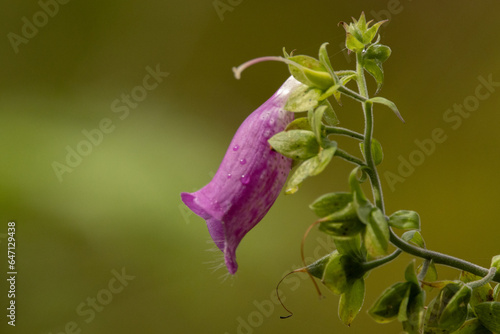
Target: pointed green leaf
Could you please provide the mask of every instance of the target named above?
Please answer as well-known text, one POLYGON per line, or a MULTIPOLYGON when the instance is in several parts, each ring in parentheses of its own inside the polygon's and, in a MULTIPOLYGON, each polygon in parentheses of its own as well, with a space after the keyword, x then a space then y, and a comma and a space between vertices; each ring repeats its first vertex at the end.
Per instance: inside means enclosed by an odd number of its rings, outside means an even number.
POLYGON ((474 309, 479 319, 484 326, 491 331, 495 333, 500 333, 500 302, 487 302, 476 305, 474 309))
POLYGON ((368 100, 374 103, 377 103, 385 105, 391 109, 398 117, 403 123, 404 121, 404 120, 399 112, 399 111, 395 103, 385 98, 381 97, 374 97, 368 100))
POLYGON ((305 130, 291 130, 278 133, 272 137, 268 141, 272 148, 272 149, 289 158, 297 160, 306 160, 318 154, 319 150, 319 145, 313 132, 305 130))
POLYGON ((313 210, 318 217, 324 217, 330 214, 338 211, 346 207, 348 203, 352 202, 352 194, 344 192, 340 192, 336 193, 331 193, 325 194, 316 199, 309 207, 312 211, 313 210))
POLYGON ((395 320, 397 317, 399 312, 400 306, 407 292, 411 288, 411 283, 407 282, 399 282, 386 289, 375 303, 368 312, 373 319, 377 322, 382 323, 386 323, 395 320))
POLYGON ((384 74, 382 65, 380 62, 372 60, 364 60, 363 65, 364 69, 374 78, 377 84, 377 89, 375 94, 377 94, 380 90, 383 84, 384 78, 384 74))
POLYGON ((350 326, 352 322, 356 316, 359 312, 363 304, 364 300, 365 292, 365 287, 364 280, 363 278, 357 279, 352 282, 349 282, 345 291, 341 296, 339 302, 339 317, 345 325, 350 326))
POLYGON ((306 84, 294 89, 287 101, 285 106, 285 110, 292 112, 302 112, 310 110, 308 109, 313 109, 318 106, 320 97, 323 93, 320 89, 309 87, 306 84))
POLYGON ((408 230, 417 229, 415 230, 420 230, 420 218, 417 212, 408 210, 401 210, 392 214, 389 218, 389 225, 398 228, 408 230))

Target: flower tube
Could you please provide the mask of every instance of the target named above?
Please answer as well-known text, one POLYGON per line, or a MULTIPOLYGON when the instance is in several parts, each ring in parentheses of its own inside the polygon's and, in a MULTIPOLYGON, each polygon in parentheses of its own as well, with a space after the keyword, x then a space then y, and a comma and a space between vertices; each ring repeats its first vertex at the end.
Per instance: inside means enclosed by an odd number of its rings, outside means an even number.
POLYGON ((243 237, 263 218, 277 198, 285 182, 292 165, 292 159, 287 158, 272 150, 268 142, 273 135, 284 130, 293 119, 293 113, 289 112, 284 109, 285 104, 292 91, 302 84, 291 76, 273 96, 246 118, 237 131, 232 140, 220 166, 212 180, 203 188, 195 192, 181 194, 182 201, 196 214, 205 220, 210 234, 214 242, 224 254, 226 267, 231 274, 235 273, 238 266, 236 260, 236 249, 243 237))

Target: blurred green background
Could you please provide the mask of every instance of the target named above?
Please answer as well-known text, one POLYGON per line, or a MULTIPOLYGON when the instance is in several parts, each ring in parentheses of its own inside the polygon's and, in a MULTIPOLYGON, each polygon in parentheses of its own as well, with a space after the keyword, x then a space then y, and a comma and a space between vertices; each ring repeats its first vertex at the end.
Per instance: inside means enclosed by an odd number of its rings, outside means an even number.
MULTIPOLYGON (((297 195, 280 197, 262 223, 248 234, 237 251, 240 268, 236 277, 226 277, 219 251, 214 252, 203 220, 192 214, 181 204, 179 192, 196 190, 210 181, 236 128, 247 115, 267 99, 289 75, 284 64, 264 63, 245 71, 237 82, 230 68, 257 56, 280 55, 282 47, 315 57, 322 42, 330 41, 329 52, 336 70, 355 66, 341 49, 345 34, 337 24, 365 11, 368 18, 391 18, 381 29, 382 42, 389 45, 394 53, 384 66, 386 78, 381 95, 396 102, 407 123, 403 124, 383 106, 376 109, 375 135, 384 145, 385 159, 379 171, 397 173, 402 159, 417 158, 415 141, 429 139, 433 130, 440 127, 448 139, 434 148, 406 178, 390 187, 382 174, 388 212, 410 208, 420 213, 428 247, 488 266, 492 256, 500 253, 497 213, 500 182, 496 174, 500 168, 498 127, 500 123, 500 86, 458 124, 442 119, 452 105, 473 102, 479 76, 500 82, 500 47, 498 32, 499 1, 297 1, 85 1, 5 1, 0 15, 2 42, 0 52, 0 185, 0 259, 3 278, 7 275, 7 222, 16 221, 17 305, 16 328, 9 327, 3 314, 0 333, 295 333, 319 331, 341 333, 400 333, 400 324, 376 325, 365 312, 387 285, 402 279, 408 255, 369 275, 364 309, 349 329, 337 320, 337 297, 325 291, 326 299, 319 301, 310 282, 299 275, 286 281, 281 287, 294 316, 286 321, 278 318, 287 312, 270 302, 276 284, 285 272, 300 265, 299 246, 302 235, 314 218, 306 206, 324 192, 347 189, 347 174, 352 166, 337 159, 325 173, 305 183, 297 195), (66 164, 67 151, 78 147, 89 153, 58 177, 53 163, 66 164), (103 120, 108 119, 108 133, 93 138, 99 144, 84 148, 85 131, 93 132, 103 120), (164 74, 153 90, 141 90, 144 77, 157 66, 164 74), (132 92, 140 101, 127 107, 119 99, 132 92), (128 275, 122 283, 113 278, 123 272, 128 275), (227 8, 218 14, 213 3, 227 8), (44 6, 51 15, 39 14, 44 6), (40 27, 24 26, 35 21, 40 27)), ((343 107, 335 107, 343 126, 362 130, 362 116, 358 105, 344 98, 343 107)), ((332 247, 322 235, 312 232, 305 248, 308 257, 325 254, 332 247)), ((4 313, 8 303, 6 279, 0 281, 0 307, 4 313)), ((455 278, 458 272, 442 268, 440 277, 455 278)), ((356 145, 342 139, 345 149, 357 150, 356 145)))

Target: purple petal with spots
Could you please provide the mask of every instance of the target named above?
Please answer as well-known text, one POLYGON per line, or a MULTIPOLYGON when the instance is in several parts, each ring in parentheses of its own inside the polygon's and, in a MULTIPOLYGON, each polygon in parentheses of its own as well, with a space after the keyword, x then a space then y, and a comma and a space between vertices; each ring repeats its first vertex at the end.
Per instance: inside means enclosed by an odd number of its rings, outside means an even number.
POLYGON ((263 218, 277 198, 285 182, 291 168, 292 160, 281 155, 271 149, 268 140, 275 134, 284 130, 288 123, 293 120, 293 113, 284 110, 284 106, 291 92, 302 84, 291 76, 273 96, 250 115, 241 125, 234 136, 219 168, 212 180, 203 188, 193 193, 182 193, 181 197, 184 203, 196 214, 206 220, 210 235, 220 250, 224 252, 227 269, 232 274, 236 273, 237 267, 235 251, 243 237, 263 218))

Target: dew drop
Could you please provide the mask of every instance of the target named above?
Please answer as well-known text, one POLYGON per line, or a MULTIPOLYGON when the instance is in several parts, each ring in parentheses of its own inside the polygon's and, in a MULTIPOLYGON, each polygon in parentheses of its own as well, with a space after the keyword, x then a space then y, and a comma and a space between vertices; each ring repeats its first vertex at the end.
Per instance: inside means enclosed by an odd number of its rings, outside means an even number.
POLYGON ((240 160, 240 164, 242 165, 246 164, 247 160, 246 162, 246 158, 245 160, 244 158, 240 160))
POLYGON ((270 118, 268 122, 269 125, 272 126, 274 125, 275 121, 275 119, 274 118, 270 118))
POLYGON ((227 174, 227 179, 230 179, 232 176, 232 174, 230 173, 227 174))
POLYGON ((233 148, 233 151, 237 151, 239 149, 239 145, 235 145, 233 148))
POLYGON ((267 139, 271 137, 271 131, 269 130, 265 130, 264 135, 265 138, 267 139))
POLYGON ((247 175, 242 175, 240 180, 242 184, 247 185, 250 181, 250 177, 247 175))

